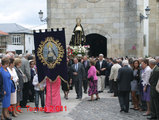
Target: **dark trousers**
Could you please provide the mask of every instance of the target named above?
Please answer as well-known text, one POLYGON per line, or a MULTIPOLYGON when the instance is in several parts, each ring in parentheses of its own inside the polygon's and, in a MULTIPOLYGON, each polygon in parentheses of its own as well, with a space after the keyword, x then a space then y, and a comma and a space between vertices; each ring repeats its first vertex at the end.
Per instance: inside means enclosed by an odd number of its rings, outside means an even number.
POLYGON ((85 92, 87 92, 88 84, 88 79, 84 79, 83 82, 84 93, 85 92))
POLYGON ((113 81, 115 80, 110 80, 109 82, 109 86, 110 92, 113 92, 113 81))
POLYGON ((41 107, 45 108, 43 107, 45 106, 44 103, 44 91, 36 91, 35 89, 35 105, 38 109, 39 105, 39 97, 40 95, 41 103, 41 107))
POLYGON ((34 86, 32 84, 31 80, 29 83, 29 98, 30 102, 33 102, 34 100, 34 93, 35 95, 34 86))
POLYGON ((82 80, 76 80, 78 81, 74 81, 75 89, 77 96, 77 97, 82 98, 82 80))
MULTIPOLYGON (((2 113, 2 102, 0 100, 0 117, 1 117, 2 113)), ((1 118, 0 118, 0 119, 1 119, 1 118)))
POLYGON ((156 98, 151 97, 150 101, 151 107, 150 105, 151 111, 151 116, 153 117, 157 117, 158 120, 159 120, 159 97, 154 97, 156 98))
POLYGON ((143 86, 141 82, 139 87, 140 93, 140 108, 143 110, 147 110, 147 106, 146 101, 142 100, 143 92, 143 86))
POLYGON ((109 85, 109 77, 110 76, 106 75, 105 80, 105 89, 107 85, 108 87, 109 85))
POLYGON ((119 91, 119 92, 118 96, 121 109, 122 110, 127 111, 128 113, 129 109, 129 93, 131 92, 127 91, 119 91))
POLYGON ((29 94, 29 82, 25 83, 24 82, 23 89, 23 99, 20 103, 21 107, 26 107, 29 94))
POLYGON ((114 96, 118 96, 118 86, 117 82, 113 80, 113 88, 114 96))

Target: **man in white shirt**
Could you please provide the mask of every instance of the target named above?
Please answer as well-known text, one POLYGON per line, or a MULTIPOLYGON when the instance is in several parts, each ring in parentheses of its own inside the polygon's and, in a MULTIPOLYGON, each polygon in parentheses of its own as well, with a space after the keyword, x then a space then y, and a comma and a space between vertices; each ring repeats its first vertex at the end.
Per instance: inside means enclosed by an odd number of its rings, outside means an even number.
POLYGON ((106 73, 107 63, 104 59, 104 55, 102 54, 99 55, 99 60, 97 61, 95 66, 97 70, 98 82, 98 91, 99 93, 104 91, 105 85, 105 79, 106 73))
POLYGON ((114 64, 111 69, 111 71, 109 79, 112 80, 113 84, 114 97, 116 97, 118 94, 118 88, 117 81, 118 71, 121 67, 117 62, 116 60, 113 60, 113 64, 114 64))

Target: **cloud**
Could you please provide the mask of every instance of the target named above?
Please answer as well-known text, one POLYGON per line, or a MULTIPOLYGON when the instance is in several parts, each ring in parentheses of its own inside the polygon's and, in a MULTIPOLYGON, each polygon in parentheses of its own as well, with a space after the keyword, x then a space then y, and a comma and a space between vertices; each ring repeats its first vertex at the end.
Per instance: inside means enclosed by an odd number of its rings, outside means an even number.
POLYGON ((12 13, 14 14, 8 14, 0 13, 0 18, 2 23, 3 21, 7 23, 9 22, 18 21, 18 19, 21 15, 21 13, 17 11, 17 12, 12 13))
POLYGON ((44 13, 45 18, 46 16, 46 0, 15 0, 0 0, 0 23, 14 23, 21 24, 29 26, 35 26, 40 25, 42 24, 39 19, 38 13, 41 9, 44 13))

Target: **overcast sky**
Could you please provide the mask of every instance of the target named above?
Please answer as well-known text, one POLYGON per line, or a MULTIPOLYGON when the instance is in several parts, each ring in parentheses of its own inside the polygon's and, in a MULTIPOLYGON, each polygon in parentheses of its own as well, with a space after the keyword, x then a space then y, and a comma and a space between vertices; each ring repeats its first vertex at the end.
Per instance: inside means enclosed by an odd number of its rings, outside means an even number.
POLYGON ((38 27, 37 26, 43 27, 44 26, 43 24, 45 23, 40 22, 38 14, 38 13, 41 9, 44 13, 44 17, 46 17, 46 0, 0 0, 0 23, 16 23, 24 26, 25 27, 33 29, 38 27))

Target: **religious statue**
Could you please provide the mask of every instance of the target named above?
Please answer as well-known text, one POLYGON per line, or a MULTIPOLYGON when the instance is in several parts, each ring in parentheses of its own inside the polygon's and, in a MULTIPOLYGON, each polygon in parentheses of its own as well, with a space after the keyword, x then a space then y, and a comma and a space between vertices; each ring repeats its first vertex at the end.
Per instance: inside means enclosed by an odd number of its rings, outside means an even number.
POLYGON ((48 50, 47 61, 50 63, 54 62, 57 58, 56 54, 53 48, 53 46, 51 42, 49 42, 47 46, 48 50))
POLYGON ((81 24, 81 20, 82 19, 78 18, 76 20, 76 25, 74 29, 70 44, 72 46, 81 46, 79 45, 83 46, 85 42, 85 37, 83 28, 81 24))

